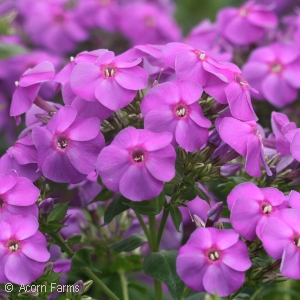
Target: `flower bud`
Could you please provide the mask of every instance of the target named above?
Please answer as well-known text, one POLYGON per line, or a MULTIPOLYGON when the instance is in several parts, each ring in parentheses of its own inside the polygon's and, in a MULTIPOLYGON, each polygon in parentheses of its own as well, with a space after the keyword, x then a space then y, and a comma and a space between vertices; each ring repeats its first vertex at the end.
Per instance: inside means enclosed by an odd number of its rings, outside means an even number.
POLYGON ((198 216, 194 214, 193 217, 193 223, 194 221, 197 228, 205 227, 205 222, 198 216))
POLYGON ((220 171, 221 175, 225 177, 228 177, 233 175, 240 170, 243 166, 243 164, 240 164, 234 163, 232 164, 226 164, 222 166, 221 165, 220 171))
POLYGON ((53 271, 53 262, 48 262, 47 261, 46 266, 44 270, 43 275, 47 275, 53 271))
POLYGON ((208 220, 209 221, 213 223, 217 222, 219 219, 221 215, 223 207, 223 202, 218 202, 207 212, 208 220))
POLYGON ((82 295, 84 291, 84 284, 82 280, 79 280, 75 282, 74 285, 74 294, 77 295, 82 295))
POLYGON ((39 204, 39 209, 40 213, 45 215, 49 215, 52 210, 53 210, 54 203, 54 199, 52 198, 48 198, 44 200, 39 204))

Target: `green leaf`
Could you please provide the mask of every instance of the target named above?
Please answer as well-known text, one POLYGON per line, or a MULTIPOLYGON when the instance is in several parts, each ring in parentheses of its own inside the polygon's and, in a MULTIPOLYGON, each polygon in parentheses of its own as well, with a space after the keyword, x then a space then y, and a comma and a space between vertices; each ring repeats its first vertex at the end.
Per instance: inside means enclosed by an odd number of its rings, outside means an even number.
POLYGON ((175 185, 180 183, 182 182, 182 178, 180 174, 177 171, 175 175, 175 176, 170 182, 166 182, 164 185, 164 191, 166 195, 171 196, 175 185))
POLYGON ((142 243, 147 242, 147 239, 145 235, 143 234, 134 234, 119 242, 109 245, 110 248, 119 253, 122 252, 129 252, 139 247, 142 243))
POLYGON ((128 202, 127 205, 136 212, 143 215, 156 215, 160 213, 163 207, 164 203, 166 199, 165 194, 162 192, 159 196, 151 200, 139 201, 141 202, 130 201, 127 199, 128 202))
POLYGON ((84 248, 75 252, 72 258, 72 260, 71 269, 74 271, 79 270, 86 267, 94 271, 99 271, 93 267, 90 256, 91 249, 88 249, 84 248))
POLYGON ((116 216, 129 208, 128 204, 126 203, 129 201, 120 194, 108 205, 108 206, 105 211, 104 216, 104 224, 101 225, 101 228, 102 227, 110 223, 113 219, 116 216))
POLYGON ((114 194, 114 192, 109 190, 105 188, 95 197, 96 198, 89 203, 90 204, 96 202, 102 201, 106 201, 112 198, 114 194))
POLYGON ((195 199, 196 195, 197 197, 197 193, 196 191, 192 185, 188 185, 185 189, 181 191, 178 197, 183 200, 188 201, 195 199))
POLYGON ((52 221, 61 221, 65 216, 67 212, 68 206, 69 203, 67 202, 65 203, 60 203, 57 205, 55 207, 50 214, 47 220, 51 222, 52 221))
POLYGON ((197 196, 204 200, 209 201, 210 201, 210 197, 196 184, 194 187, 195 193, 196 191, 197 196))
POLYGON ((182 221, 182 215, 180 210, 177 206, 171 205, 170 210, 170 214, 175 227, 178 232, 180 232, 179 227, 180 229, 180 225, 182 221))
POLYGON ((27 49, 21 46, 13 44, 4 43, 0 43, 0 59, 4 59, 21 54, 28 52, 27 49))
POLYGON ((166 284, 174 300, 180 300, 185 286, 181 279, 179 277, 176 272, 176 265, 177 251, 173 250, 163 250, 161 251, 152 253, 145 258, 143 268, 145 274, 163 282, 166 284))
POLYGON ((128 271, 134 271, 141 270, 142 268, 142 262, 143 256, 134 254, 133 255, 124 257, 118 256, 115 261, 111 264, 110 263, 109 270, 111 272, 118 272, 119 270, 128 271))
POLYGON ((67 245, 71 247, 72 246, 76 244, 79 244, 81 240, 82 236, 80 235, 74 235, 70 237, 66 240, 67 245))

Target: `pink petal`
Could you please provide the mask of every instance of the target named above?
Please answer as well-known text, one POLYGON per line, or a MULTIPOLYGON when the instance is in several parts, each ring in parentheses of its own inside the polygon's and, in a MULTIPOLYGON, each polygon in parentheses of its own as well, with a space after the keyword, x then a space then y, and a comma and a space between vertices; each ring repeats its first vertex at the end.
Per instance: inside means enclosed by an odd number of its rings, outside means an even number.
POLYGON ((217 249, 222 250, 226 249, 238 242, 239 236, 237 232, 233 230, 229 229, 229 230, 222 231, 218 229, 214 228, 209 228, 214 240, 214 245, 216 245, 217 249))
POLYGON ((222 256, 221 258, 223 263, 232 269, 238 271, 245 271, 251 267, 251 262, 249 258, 248 251, 247 247, 245 243, 239 240, 234 245, 227 249, 222 250, 222 256))
POLYGON ((120 189, 120 193, 130 200, 136 201, 149 200, 158 196, 161 192, 163 188, 163 182, 156 179, 150 173, 144 165, 138 166, 140 165, 131 165, 128 169, 123 175, 121 179, 119 187, 120 189))
POLYGON ((275 29, 278 23, 278 20, 274 12, 270 11, 256 10, 258 11, 252 10, 247 17, 248 20, 254 25, 265 28, 271 29, 275 29))
POLYGON ((300 255, 299 248, 294 244, 290 242, 291 243, 287 243, 284 249, 282 260, 280 268, 280 271, 283 276, 294 279, 300 279, 300 255))
POLYGON ((148 170, 152 175, 155 178, 161 181, 163 181, 167 182, 173 179, 175 175, 175 163, 176 155, 175 151, 173 147, 169 145, 169 146, 165 147, 165 148, 154 151, 147 153, 147 157, 145 160, 145 164, 148 170))
POLYGON ((32 236, 38 231, 39 225, 38 220, 34 217, 30 215, 12 215, 8 217, 4 220, 10 225, 11 229, 11 236, 15 238, 17 240, 22 241, 32 236))
POLYGON ((285 66, 284 70, 282 74, 283 78, 287 81, 288 84, 295 88, 299 88, 300 86, 300 79, 298 75, 300 74, 300 63, 299 58, 297 61, 286 66, 285 66))
POLYGON ((143 89, 147 87, 148 75, 146 71, 140 67, 136 66, 135 67, 127 68, 121 68, 116 70, 115 76, 115 80, 124 88, 130 90, 138 90, 143 89))
POLYGON ((290 145, 290 149, 291 153, 296 160, 300 161, 300 147, 299 149, 300 141, 300 132, 297 132, 294 136, 290 145))
POLYGON ((272 104, 277 107, 283 107, 283 106, 292 102, 297 99, 297 89, 293 87, 286 83, 284 79, 282 77, 275 74, 270 74, 268 77, 263 80, 262 85, 262 91, 266 99, 272 104))
POLYGON ((79 118, 81 119, 76 119, 65 132, 68 138, 74 141, 88 141, 94 138, 99 134, 100 130, 100 122, 98 118, 79 118))
POLYGON ((11 189, 16 184, 18 179, 18 175, 16 171, 17 170, 10 170, 5 174, 0 176, 0 183, 1 181, 0 190, 0 195, 2 195, 11 189))
POLYGON ((47 61, 45 61, 32 68, 33 69, 28 69, 22 76, 20 80, 19 85, 22 87, 26 87, 53 79, 55 72, 53 64, 47 61))
POLYGON ((203 90, 200 84, 195 81, 191 80, 177 80, 179 81, 174 81, 174 83, 178 89, 179 91, 180 99, 184 101, 185 104, 189 105, 199 100, 200 99, 203 92, 203 90))
POLYGON ((100 176, 103 182, 107 187, 109 189, 118 193, 119 189, 119 184, 123 174, 127 171, 130 166, 130 157, 128 151, 123 149, 117 145, 118 146, 112 145, 103 149, 100 153, 97 160, 97 167, 100 176))
POLYGON ((289 206, 290 206, 295 209, 300 210, 300 193, 296 191, 294 191, 292 190, 289 195, 289 199, 288 200, 289 206))
POLYGON ((188 241, 188 243, 189 247, 193 247, 194 248, 198 251, 200 250, 204 250, 206 251, 212 247, 213 243, 213 238, 211 232, 209 228, 197 228, 191 235, 188 241))
POLYGON ((118 68, 131 68, 135 66, 136 66, 142 62, 142 59, 141 58, 137 58, 131 61, 124 61, 120 60, 120 62, 117 57, 116 57, 114 61, 114 65, 118 68))
POLYGON ((100 102, 102 104, 108 108, 114 111, 124 107, 130 103, 134 98, 136 94, 136 90, 129 90, 124 88, 120 85, 117 82, 114 77, 110 77, 112 78, 107 78, 102 81, 102 82, 98 84, 95 90, 95 95, 96 97, 100 102))
POLYGON ((269 201, 272 206, 277 206, 281 204, 285 201, 285 195, 280 191, 276 188, 270 187, 266 187, 268 188, 262 188, 260 189, 264 196, 265 200, 269 201))
POLYGON ((208 128, 211 126, 211 122, 207 119, 204 116, 201 106, 197 103, 194 103, 190 105, 188 109, 188 116, 199 126, 204 128, 208 128))
POLYGON ((41 276, 43 272, 45 267, 45 263, 38 262, 29 258, 21 252, 17 252, 8 256, 5 266, 5 274, 8 280, 19 285, 23 284, 29 284, 41 276))
POLYGON ((115 56, 114 52, 112 51, 106 51, 108 52, 104 52, 101 56, 100 55, 96 62, 97 67, 98 66, 110 64, 113 60, 115 56))
MULTIPOLYGON (((6 243, 9 238, 10 240, 11 234, 11 229, 10 224, 9 224, 3 220, 1 220, 0 225, 0 246, 2 246, 2 242, 4 242, 6 243)), ((1 260, 1 256, 0 254, 0 258, 1 260)))
POLYGON ((203 88, 206 93, 215 98, 218 102, 222 104, 226 104, 228 103, 227 98, 224 91, 228 84, 229 83, 224 82, 214 75, 209 75, 207 79, 206 84, 203 88))
POLYGON ((100 76, 100 68, 92 63, 81 63, 76 65, 73 70, 70 77, 70 84, 73 91, 75 93, 83 98, 91 101, 95 100, 95 90, 98 85, 101 81, 100 76))
POLYGON ((248 174, 254 177, 260 177, 261 175, 260 160, 261 162, 261 143, 259 139, 255 136, 254 135, 249 137, 247 144, 247 152, 245 164, 245 169, 248 174))
POLYGON ((45 236, 40 232, 38 231, 37 233, 30 237, 22 241, 21 248, 22 253, 26 255, 29 258, 33 260, 41 262, 45 262, 49 260, 50 256, 50 254, 47 249, 47 244, 45 236))
POLYGON ((34 204, 38 199, 40 192, 38 188, 34 186, 30 180, 24 177, 19 177, 18 180, 11 190, 9 190, 5 195, 5 199, 8 204, 20 206, 26 206, 34 204), (23 192, 26 191, 26 193, 23 192))
POLYGON ((111 145, 113 145, 120 148, 129 149, 136 146, 139 142, 139 132, 136 128, 132 127, 127 127, 127 128, 122 130, 114 139, 111 145))
POLYGON ((140 130, 139 133, 139 145, 141 145, 145 150, 149 151, 153 151, 161 149, 166 147, 170 144, 172 139, 172 135, 171 134, 167 132, 161 133, 156 133, 146 130, 140 130))

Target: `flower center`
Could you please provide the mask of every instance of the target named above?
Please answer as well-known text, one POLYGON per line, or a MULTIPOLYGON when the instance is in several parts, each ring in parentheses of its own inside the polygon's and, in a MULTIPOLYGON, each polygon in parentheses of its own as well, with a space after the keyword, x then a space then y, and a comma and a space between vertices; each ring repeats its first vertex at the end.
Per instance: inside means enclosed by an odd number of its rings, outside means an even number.
POLYGON ((156 21, 154 17, 152 16, 146 16, 144 20, 145 24, 147 27, 154 28, 156 25, 156 21))
POLYGON ((3 207, 5 202, 4 201, 1 195, 0 198, 0 209, 3 207))
POLYGON ((261 141, 262 141, 262 137, 257 127, 254 127, 253 129, 255 134, 259 139, 261 141))
POLYGON ((9 240, 7 244, 6 245, 10 252, 15 252, 19 250, 20 248, 19 242, 15 240, 9 240))
POLYGON ((271 62, 270 68, 273 73, 279 73, 281 72, 283 67, 282 64, 281 64, 278 62, 273 62, 272 64, 271 62))
POLYGON ((143 162, 145 158, 145 154, 143 150, 141 149, 134 149, 132 152, 132 158, 134 162, 139 163, 143 162))
POLYGON ((235 78, 236 80, 243 88, 247 88, 248 87, 248 83, 243 77, 241 74, 236 74, 235 78))
POLYGON ((187 109, 185 105, 181 104, 177 105, 175 108, 175 112, 178 117, 182 118, 186 116, 187 114, 187 109))
POLYGON ((238 14, 242 17, 246 17, 250 12, 249 6, 248 8, 246 7, 242 7, 238 10, 238 14))
POLYGON ((63 149, 67 148, 68 144, 68 139, 64 136, 58 136, 56 139, 56 145, 57 147, 55 148, 60 149, 65 150, 63 149))
POLYGON ((115 68, 112 66, 108 66, 104 68, 104 76, 107 78, 113 77, 115 73, 115 68))
POLYGON ((262 210, 264 214, 268 214, 267 215, 272 213, 272 205, 271 205, 268 203, 263 202, 261 206, 262 210))
POLYGON ((295 237, 294 235, 294 243, 299 249, 300 247, 300 238, 297 234, 295 237))
POLYGON ((207 255, 209 259, 209 260, 213 261, 217 261, 220 257, 220 254, 217 250, 213 249, 209 251, 208 251, 207 255))

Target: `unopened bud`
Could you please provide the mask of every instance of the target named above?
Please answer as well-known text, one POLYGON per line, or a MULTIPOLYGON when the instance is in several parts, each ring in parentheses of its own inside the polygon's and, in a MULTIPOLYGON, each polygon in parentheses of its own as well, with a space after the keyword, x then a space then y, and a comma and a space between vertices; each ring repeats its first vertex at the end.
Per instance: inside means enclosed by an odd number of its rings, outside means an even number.
POLYGON ((240 170, 243 166, 243 164, 239 164, 235 163, 233 164, 226 164, 222 166, 221 166, 220 170, 220 174, 225 177, 228 177, 233 175, 240 170))
POLYGON ((152 83, 152 88, 158 85, 158 80, 154 80, 153 85, 152 83))
POLYGON ((194 214, 193 217, 193 223, 194 221, 197 228, 205 227, 205 222, 198 216, 194 214))
POLYGON ((84 288, 83 293, 85 293, 89 290, 93 283, 93 280, 89 280, 85 282, 84 283, 84 288))
POLYGON ((53 262, 48 262, 47 261, 46 266, 44 270, 43 275, 47 275, 53 271, 53 262))
POLYGON ((49 215, 50 213, 53 209, 54 203, 54 199, 52 198, 48 198, 44 200, 39 204, 39 210, 41 214, 45 215, 49 215))
POLYGON ((214 223, 218 221, 221 215, 223 207, 223 202, 219 202, 215 204, 207 213, 208 218, 206 223, 206 227, 211 227, 215 224, 214 223))
POLYGON ((271 166, 270 169, 272 173, 272 175, 270 176, 266 174, 266 177, 267 181, 271 182, 275 180, 277 176, 277 173, 276 166, 271 166))
POLYGON ((264 268, 261 267, 254 269, 251 274, 251 278, 254 279, 256 279, 260 277, 262 273, 263 269, 264 268))
POLYGON ((75 282, 74 285, 74 295, 82 295, 84 292, 84 284, 82 280, 79 280, 75 282))

